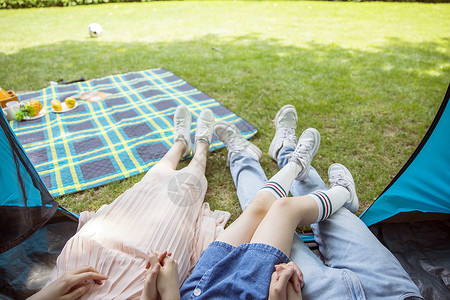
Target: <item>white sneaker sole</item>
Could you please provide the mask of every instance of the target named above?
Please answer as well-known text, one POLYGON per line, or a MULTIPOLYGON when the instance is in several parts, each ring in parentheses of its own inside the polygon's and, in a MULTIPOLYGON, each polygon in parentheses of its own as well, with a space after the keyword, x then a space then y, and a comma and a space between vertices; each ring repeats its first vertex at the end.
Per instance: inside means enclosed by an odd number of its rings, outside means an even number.
POLYGON ((298 143, 300 143, 302 137, 304 133, 304 132, 309 131, 313 133, 316 143, 314 144, 314 148, 312 149, 311 158, 306 167, 304 172, 301 177, 297 177, 296 179, 300 181, 302 181, 306 179, 308 177, 311 164, 311 163, 315 156, 319 148, 321 140, 320 134, 318 130, 314 128, 307 128, 302 134, 298 140, 298 143))
MULTIPOLYGON (((278 120, 283 113, 288 109, 294 109, 296 112, 296 108, 292 105, 285 105, 278 111, 275 118, 275 122, 276 132, 272 141, 269 148, 269 154, 273 160, 277 161, 277 157, 278 153, 281 149, 276 149, 276 145, 277 139, 276 140, 277 134, 277 129, 278 131, 277 123, 278 125, 278 120)), ((296 113, 296 120, 298 123, 298 117, 296 113)))
POLYGON ((352 202, 346 203, 343 206, 350 210, 352 213, 356 213, 358 211, 359 207, 359 202, 356 191, 355 183, 350 171, 343 165, 338 163, 334 163, 329 167, 329 171, 332 167, 337 166, 339 166, 343 171, 345 173, 345 177, 349 179, 351 183, 352 184, 348 187, 351 189, 350 193, 353 197, 352 202))

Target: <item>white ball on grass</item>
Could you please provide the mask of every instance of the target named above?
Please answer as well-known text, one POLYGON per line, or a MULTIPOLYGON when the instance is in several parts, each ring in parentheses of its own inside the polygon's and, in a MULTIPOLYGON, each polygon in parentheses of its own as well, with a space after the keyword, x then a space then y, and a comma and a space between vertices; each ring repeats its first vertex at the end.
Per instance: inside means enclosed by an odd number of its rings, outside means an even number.
POLYGON ((88 30, 91 37, 96 38, 94 37, 99 37, 102 33, 103 29, 102 28, 99 24, 95 23, 90 23, 89 26, 88 30))

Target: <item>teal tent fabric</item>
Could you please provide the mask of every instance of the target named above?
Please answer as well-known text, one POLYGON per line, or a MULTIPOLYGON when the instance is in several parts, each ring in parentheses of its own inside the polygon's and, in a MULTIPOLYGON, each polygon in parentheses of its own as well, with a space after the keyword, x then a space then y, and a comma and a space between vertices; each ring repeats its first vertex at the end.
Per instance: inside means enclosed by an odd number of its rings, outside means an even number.
POLYGON ((450 86, 439 110, 426 135, 417 149, 410 159, 391 183, 372 205, 361 215, 361 219, 369 226, 401 213, 413 211, 417 211, 427 213, 450 213, 450 109, 448 103, 450 95, 450 86))
POLYGON ((2 111, 0 118, 0 126, 4 134, 0 134, 0 151, 2 158, 0 173, 0 253, 20 243, 49 220, 54 214, 59 204, 52 198, 35 169, 32 165, 16 137, 8 125, 2 111))

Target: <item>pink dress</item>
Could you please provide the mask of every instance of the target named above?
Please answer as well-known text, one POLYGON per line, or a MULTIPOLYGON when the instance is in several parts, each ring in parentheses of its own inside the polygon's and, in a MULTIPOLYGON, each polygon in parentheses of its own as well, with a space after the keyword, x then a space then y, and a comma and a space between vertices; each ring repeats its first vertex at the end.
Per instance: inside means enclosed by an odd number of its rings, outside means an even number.
POLYGON ((217 236, 223 229, 230 215, 228 212, 215 211, 211 212, 207 203, 202 203, 208 186, 205 176, 198 178, 186 168, 178 171, 168 170, 147 173, 142 180, 117 198, 113 203, 103 206, 95 213, 82 212, 78 232, 68 241, 57 260, 57 264, 52 277, 52 281, 66 272, 88 264, 109 278, 101 285, 96 285, 81 299, 128 299, 137 298, 142 294, 148 256, 151 251, 170 251, 178 262, 179 287, 182 284, 197 261, 201 253, 217 236))

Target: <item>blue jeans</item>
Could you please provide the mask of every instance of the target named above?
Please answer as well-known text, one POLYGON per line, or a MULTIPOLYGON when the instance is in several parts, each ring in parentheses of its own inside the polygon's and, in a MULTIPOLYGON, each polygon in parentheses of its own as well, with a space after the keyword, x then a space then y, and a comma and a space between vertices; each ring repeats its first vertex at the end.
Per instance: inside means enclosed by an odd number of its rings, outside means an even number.
MULTIPOLYGON (((303 299, 407 299, 422 298, 417 287, 392 253, 383 246, 360 219, 345 208, 341 208, 325 221, 310 225, 315 239, 324 258, 325 264, 303 243, 295 233, 290 257, 299 267, 303 271, 305 285, 302 291, 303 299)), ((245 153, 234 153, 230 161, 230 170, 236 187, 239 200, 243 210, 249 205, 255 195, 267 180, 266 176, 258 160, 245 153)), ((290 191, 293 196, 302 196, 317 190, 329 189, 312 166, 307 179, 302 182, 295 180, 290 191)), ((290 155, 296 147, 285 147, 280 150, 278 158, 278 164, 281 169, 288 161, 290 155)))

